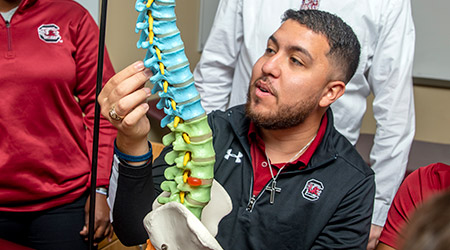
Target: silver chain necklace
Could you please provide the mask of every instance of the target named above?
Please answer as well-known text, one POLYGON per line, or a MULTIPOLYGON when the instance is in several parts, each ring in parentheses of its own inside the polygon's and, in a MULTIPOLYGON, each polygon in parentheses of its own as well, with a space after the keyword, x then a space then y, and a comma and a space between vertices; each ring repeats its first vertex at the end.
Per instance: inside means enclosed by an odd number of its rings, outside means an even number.
POLYGON ((317 135, 317 132, 316 135, 302 148, 285 164, 279 169, 278 173, 274 177, 271 164, 266 152, 265 153, 270 172, 271 173, 272 181, 271 185, 266 187, 265 189, 266 191, 270 191, 270 204, 274 204, 275 194, 276 192, 280 193, 282 188, 276 187, 277 179, 282 170, 286 167, 286 165, 290 163, 294 160, 298 158, 310 145, 313 142, 317 135))

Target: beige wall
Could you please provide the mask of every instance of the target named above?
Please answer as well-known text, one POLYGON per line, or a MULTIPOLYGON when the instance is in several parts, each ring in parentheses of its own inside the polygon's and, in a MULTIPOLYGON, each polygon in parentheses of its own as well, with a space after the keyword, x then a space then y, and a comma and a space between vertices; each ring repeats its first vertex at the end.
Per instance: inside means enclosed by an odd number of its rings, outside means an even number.
MULTIPOLYGON (((138 14, 134 9, 135 1, 131 0, 111 0, 108 4, 106 43, 111 59, 116 71, 119 71, 128 65, 135 61, 144 59, 145 55, 145 50, 136 48, 136 43, 140 36, 134 32, 135 25, 138 14)), ((198 0, 178 0, 176 8, 177 20, 177 25, 179 29, 186 48, 186 54, 191 63, 192 70, 200 57, 200 54, 197 50, 197 43, 200 1, 198 0)))
MULTIPOLYGON (((415 86, 414 89, 415 107, 416 115, 416 132, 415 139, 417 140, 429 142, 450 144, 450 110, 449 112, 450 104, 450 89, 419 86, 415 86)), ((361 132, 364 133, 374 134, 376 128, 376 124, 373 115, 371 103, 373 99, 373 96, 369 96, 368 101, 368 108, 361 128, 361 132)))
POLYGON ((139 37, 134 31, 136 20, 138 13, 134 9, 135 1, 111 0, 113 1, 108 1, 108 10, 106 30, 106 45, 113 64, 116 71, 119 71, 134 61, 141 60, 145 57, 145 51, 136 48, 136 43, 139 37))
MULTIPOLYGON (((135 48, 138 36, 134 31, 137 13, 134 9, 135 1, 127 0, 113 0, 109 2, 108 10, 106 43, 116 72, 137 60, 142 60, 145 56, 145 50, 135 48)), ((415 86, 414 89, 416 113, 416 139, 424 141, 450 144, 450 133, 448 128, 450 127, 450 89, 415 86)), ((190 61, 192 70, 200 58, 200 54, 197 50, 198 36, 199 9, 200 0, 178 0, 176 8, 177 20, 177 25, 181 32, 181 36, 185 44, 186 54, 190 61)), ((371 104, 372 97, 368 97, 368 110, 364 119, 361 131, 363 133, 374 133, 376 126, 373 116, 371 104)), ((159 129, 159 124, 153 121, 152 126, 153 131, 150 138, 158 141, 161 135, 168 131, 159 129)))
POLYGON ((414 88, 416 108, 416 139, 426 141, 450 144, 450 89, 434 88, 417 86, 414 88))

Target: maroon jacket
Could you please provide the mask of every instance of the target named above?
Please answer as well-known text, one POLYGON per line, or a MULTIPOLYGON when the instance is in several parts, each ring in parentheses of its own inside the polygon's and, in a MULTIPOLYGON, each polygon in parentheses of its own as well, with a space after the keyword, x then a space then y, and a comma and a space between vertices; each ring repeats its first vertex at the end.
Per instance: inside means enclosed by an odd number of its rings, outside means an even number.
MULTIPOLYGON (((98 26, 86 10, 76 2, 68 0, 23 0, 10 22, 6 22, 0 15, 0 108, 0 211, 37 211, 72 202, 83 194, 89 186, 94 116, 98 39, 98 26)), ((113 152, 112 146, 116 131, 104 118, 101 122, 97 185, 108 185, 113 152)), ((115 72, 106 53, 104 71, 104 84, 115 72)))

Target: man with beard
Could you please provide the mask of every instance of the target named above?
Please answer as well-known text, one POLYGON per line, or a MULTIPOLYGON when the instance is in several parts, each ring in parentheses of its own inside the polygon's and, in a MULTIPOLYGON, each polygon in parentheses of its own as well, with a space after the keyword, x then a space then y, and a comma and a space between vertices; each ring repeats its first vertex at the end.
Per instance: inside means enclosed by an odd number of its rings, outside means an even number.
MULTIPOLYGON (((208 114, 208 121, 213 132, 213 142, 216 155, 215 180, 223 186, 231 199, 232 211, 220 221, 216 239, 224 249, 366 249, 371 221, 375 188, 373 173, 349 142, 335 130, 330 105, 344 93, 346 84, 353 75, 358 64, 360 49, 358 41, 351 28, 339 18, 326 12, 315 10, 288 10, 284 16, 282 26, 269 38, 265 53, 254 65, 246 105, 234 107, 224 112, 219 111, 208 114)), ((146 136, 151 126, 145 115, 149 107, 145 102, 150 90, 141 86, 152 74, 140 61, 123 70, 111 79, 99 96, 102 112, 119 131, 116 139, 117 157, 113 169, 118 169, 118 188, 114 191, 113 222, 115 229, 124 228, 129 234, 117 235, 123 243, 131 245, 145 242, 147 235, 142 225, 142 219, 151 210, 150 205, 161 190, 158 184, 164 179, 163 172, 168 167, 163 158, 169 150, 165 149, 152 165, 146 136), (141 162, 128 162, 118 159, 123 154, 133 156, 149 155, 141 162), (122 120, 111 119, 108 114, 113 106, 122 120)))

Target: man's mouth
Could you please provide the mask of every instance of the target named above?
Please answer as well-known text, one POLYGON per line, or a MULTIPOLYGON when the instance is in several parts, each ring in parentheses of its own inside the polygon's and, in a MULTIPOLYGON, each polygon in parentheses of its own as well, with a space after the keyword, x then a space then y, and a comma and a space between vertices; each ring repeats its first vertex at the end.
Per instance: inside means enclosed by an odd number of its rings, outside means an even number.
POLYGON ((259 86, 261 87, 258 87, 262 92, 269 93, 269 92, 265 87, 259 86))
POLYGON ((260 91, 264 93, 268 93, 274 95, 274 91, 272 91, 270 84, 269 82, 268 84, 266 79, 259 79, 259 80, 255 82, 255 87, 260 90, 260 91))

